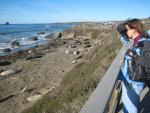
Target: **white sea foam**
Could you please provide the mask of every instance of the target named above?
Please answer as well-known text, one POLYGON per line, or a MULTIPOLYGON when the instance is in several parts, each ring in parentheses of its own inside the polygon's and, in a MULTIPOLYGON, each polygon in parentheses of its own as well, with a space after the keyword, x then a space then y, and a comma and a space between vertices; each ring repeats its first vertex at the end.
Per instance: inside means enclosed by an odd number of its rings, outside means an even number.
POLYGON ((2 50, 7 48, 11 48, 11 44, 9 43, 0 43, 0 49, 2 50))

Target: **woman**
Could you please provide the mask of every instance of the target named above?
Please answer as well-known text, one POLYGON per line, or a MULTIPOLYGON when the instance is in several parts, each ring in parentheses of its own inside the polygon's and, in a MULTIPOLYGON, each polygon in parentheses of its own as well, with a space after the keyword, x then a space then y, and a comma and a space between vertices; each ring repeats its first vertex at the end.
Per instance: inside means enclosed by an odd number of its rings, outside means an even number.
MULTIPOLYGON (((122 83, 122 95, 123 109, 123 113, 137 113, 139 112, 140 98, 139 96, 141 91, 142 91, 144 87, 144 83, 143 82, 139 82, 131 80, 129 77, 129 61, 133 59, 128 55, 126 54, 124 58, 124 62, 122 67, 121 69, 122 75, 121 73, 121 78, 123 82, 122 83)), ((144 39, 146 40, 149 36, 147 35, 149 34, 144 31, 143 25, 141 21, 137 19, 127 20, 126 22, 119 25, 118 25, 117 29, 120 35, 120 39, 123 44, 128 45, 130 41, 132 43, 130 48, 133 49, 134 46, 139 42, 144 39)), ((137 52, 139 51, 134 51, 137 52)), ((139 54, 141 53, 136 53, 139 54)))

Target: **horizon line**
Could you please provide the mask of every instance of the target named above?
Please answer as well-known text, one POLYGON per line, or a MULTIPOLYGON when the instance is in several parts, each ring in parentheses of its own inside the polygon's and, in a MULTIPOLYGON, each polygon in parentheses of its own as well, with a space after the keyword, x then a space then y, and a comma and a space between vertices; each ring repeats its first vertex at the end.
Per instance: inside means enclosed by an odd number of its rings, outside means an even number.
MULTIPOLYGON (((124 21, 128 19, 132 19, 133 18, 129 18, 125 19, 121 19, 119 20, 115 19, 117 20, 113 20, 99 21, 90 21, 92 20, 82 21, 83 20, 79 21, 66 21, 58 22, 60 21, 52 22, 42 22, 36 23, 38 22, 34 23, 35 22, 31 23, 33 22, 27 23, 29 22, 15 23, 10 23, 9 21, 3 22, 5 23, 0 23, 0 25, 5 25, 6 22, 8 22, 12 25, 13 24, 48 24, 61 23, 84 23, 88 22, 97 23, 110 22, 117 22, 124 21)), ((146 17, 144 18, 137 18, 142 20, 143 19, 149 19, 149 16, 148 18, 146 17)))

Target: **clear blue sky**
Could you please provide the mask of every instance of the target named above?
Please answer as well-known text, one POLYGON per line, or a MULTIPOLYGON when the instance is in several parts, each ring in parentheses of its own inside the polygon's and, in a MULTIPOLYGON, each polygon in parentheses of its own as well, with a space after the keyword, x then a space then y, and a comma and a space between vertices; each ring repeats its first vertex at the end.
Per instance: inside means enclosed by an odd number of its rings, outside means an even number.
POLYGON ((0 23, 4 23, 5 21, 9 21, 12 23, 42 23, 61 22, 82 21, 102 21, 119 20, 123 20, 129 18, 145 18, 150 16, 150 0, 0 0, 0 23))

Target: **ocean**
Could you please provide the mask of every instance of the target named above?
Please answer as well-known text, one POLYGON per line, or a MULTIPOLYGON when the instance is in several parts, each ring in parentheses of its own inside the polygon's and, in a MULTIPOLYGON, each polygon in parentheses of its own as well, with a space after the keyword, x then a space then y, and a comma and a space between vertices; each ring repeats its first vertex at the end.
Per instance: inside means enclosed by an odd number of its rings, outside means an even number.
POLYGON ((6 55, 11 54, 18 51, 31 48, 31 47, 43 44, 47 42, 47 39, 43 38, 47 35, 51 33, 58 32, 60 32, 66 29, 68 29, 72 27, 73 26, 72 24, 58 23, 54 23, 52 24, 16 24, 4 25, 0 25, 0 56, 2 56, 6 55), (12 46, 12 42, 13 42, 15 41, 19 42, 20 45, 18 46, 12 46), (38 40, 34 41, 32 40, 28 40, 32 37, 33 37, 36 36, 38 37, 38 40), (44 32, 46 33, 42 35, 38 35, 39 32, 44 32), (12 51, 7 52, 8 49, 12 51))

